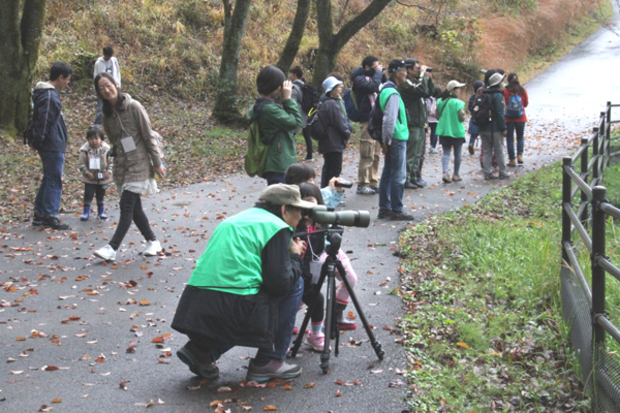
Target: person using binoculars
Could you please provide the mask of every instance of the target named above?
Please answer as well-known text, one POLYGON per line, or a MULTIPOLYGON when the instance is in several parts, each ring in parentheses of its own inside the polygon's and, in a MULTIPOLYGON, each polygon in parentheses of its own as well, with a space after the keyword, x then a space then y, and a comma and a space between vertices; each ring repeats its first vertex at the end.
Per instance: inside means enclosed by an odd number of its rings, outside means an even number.
POLYGON ((87 141, 80 149, 79 159, 80 169, 82 173, 82 181, 85 186, 83 202, 83 214, 80 219, 84 221, 89 219, 91 203, 95 194, 98 208, 98 218, 104 220, 108 218, 105 213, 104 200, 107 185, 112 182, 112 178, 113 158, 111 157, 110 146, 104 140, 104 132, 98 127, 93 127, 88 130, 86 137, 87 141))
POLYGON ((284 360, 291 341, 296 314, 304 288, 301 272, 301 255, 303 251, 303 241, 291 237, 302 216, 302 210, 314 208, 314 203, 302 201, 298 186, 274 184, 263 190, 257 203, 254 207, 228 218, 217 226, 203 254, 198 260, 178 305, 171 327, 188 336, 190 340, 176 354, 188 366, 191 372, 204 379, 215 379, 220 374, 216 363, 219 357, 235 346, 254 347, 259 350, 249 364, 246 381, 263 382, 272 379, 291 379, 299 376, 302 371, 300 366, 286 363, 284 360))

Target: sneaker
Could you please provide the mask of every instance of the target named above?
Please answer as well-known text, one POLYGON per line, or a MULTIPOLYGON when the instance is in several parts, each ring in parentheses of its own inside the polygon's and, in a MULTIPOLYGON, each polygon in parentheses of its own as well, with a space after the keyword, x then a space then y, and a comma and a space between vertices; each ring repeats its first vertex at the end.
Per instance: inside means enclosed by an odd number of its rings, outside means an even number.
POLYGON ((493 173, 489 174, 487 174, 484 179, 487 180, 491 180, 498 179, 499 176, 497 174, 493 173))
POLYGON ((419 180, 414 181, 414 184, 418 186, 420 188, 424 188, 427 184, 427 182, 421 178, 417 179, 419 180))
POLYGON ((246 378, 246 382, 252 381, 259 382, 264 382, 273 379, 291 379, 300 376, 302 372, 301 366, 287 363, 277 359, 271 359, 271 361, 264 366, 256 366, 254 363, 254 359, 252 359, 249 364, 248 370, 246 378))
POLYGON ((32 226, 41 226, 43 223, 43 217, 35 213, 32 220, 32 226))
POLYGON ((474 149, 474 145, 473 144, 469 144, 468 146, 468 150, 470 155, 474 155, 475 151, 474 149))
POLYGON ((407 189, 418 189, 418 185, 415 184, 415 183, 408 181, 406 183, 405 181, 404 188, 407 189))
POLYGON ((356 192, 357 194, 368 195, 373 195, 377 192, 368 186, 361 186, 363 187, 358 186, 356 192))
POLYGON ((444 173, 442 177, 442 181, 445 183, 451 183, 451 178, 449 174, 448 173, 444 173))
POLYGON ((510 167, 514 167, 518 166, 516 164, 516 160, 514 159, 510 159, 508 163, 507 162, 506 166, 510 167))
POLYGON ((190 341, 176 353, 179 359, 184 363, 189 366, 190 371, 201 378, 213 380, 219 376, 219 369, 214 363, 210 361, 208 357, 200 353, 192 341, 190 341))
POLYGON ((503 173, 500 173, 498 177, 500 179, 509 179, 511 175, 511 174, 507 172, 503 173))
POLYGON ((98 257, 104 260, 109 261, 114 261, 116 258, 116 253, 117 253, 109 244, 95 251, 94 252, 93 254, 98 257))
POLYGON ((452 177, 452 181, 454 182, 458 182, 462 181, 462 178, 458 175, 454 174, 452 177))
POLYGON ((324 350, 324 346, 325 338, 324 334, 321 332, 317 334, 313 334, 312 332, 309 332, 306 337, 305 343, 309 346, 315 351, 317 352, 321 352, 324 350))
POLYGON ((50 228, 56 230, 65 230, 70 228, 69 224, 62 223, 58 218, 50 216, 49 216, 42 219, 42 224, 43 228, 50 228))
POLYGON ((402 211, 391 211, 391 215, 387 218, 390 220, 399 221, 413 221, 414 217, 411 215, 407 214, 402 211))
POLYGON ((517 155, 517 159, 519 164, 524 164, 524 162, 523 155, 517 155))
POLYGON ((160 243, 157 239, 153 241, 148 241, 146 245, 146 248, 143 253, 144 256, 154 256, 158 255, 158 253, 162 251, 162 248, 160 243))
POLYGON ((431 146, 429 150, 429 153, 432 154, 437 154, 437 152, 436 148, 435 148, 431 146))
POLYGON ((379 219, 387 219, 390 217, 391 211, 387 209, 384 209, 380 208, 377 217, 379 219))

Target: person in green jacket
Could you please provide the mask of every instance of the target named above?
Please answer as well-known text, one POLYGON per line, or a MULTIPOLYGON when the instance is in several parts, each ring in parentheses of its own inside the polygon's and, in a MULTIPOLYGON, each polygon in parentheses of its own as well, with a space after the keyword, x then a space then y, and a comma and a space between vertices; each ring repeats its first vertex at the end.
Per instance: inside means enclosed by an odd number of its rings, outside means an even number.
POLYGON ((436 132, 438 136, 443 149, 442 164, 443 175, 442 179, 444 183, 457 182, 462 180, 459 174, 461 162, 461 154, 462 146, 465 140, 465 128, 463 124, 466 116, 465 111, 465 103, 456 97, 455 91, 466 85, 455 80, 451 80, 437 102, 437 111, 438 123, 436 132), (451 178, 449 172, 450 157, 452 149, 454 147, 454 172, 451 178))
POLYGON ((296 101, 291 99, 292 89, 292 82, 288 80, 280 69, 272 65, 268 65, 261 69, 256 79, 257 88, 260 96, 251 108, 248 115, 250 120, 258 119, 262 143, 270 146, 263 176, 267 181, 268 185, 279 183, 284 183, 284 177, 287 167, 297 162, 297 156, 294 137, 294 131, 302 126, 303 120, 296 101), (277 103, 280 98, 281 104, 277 103))

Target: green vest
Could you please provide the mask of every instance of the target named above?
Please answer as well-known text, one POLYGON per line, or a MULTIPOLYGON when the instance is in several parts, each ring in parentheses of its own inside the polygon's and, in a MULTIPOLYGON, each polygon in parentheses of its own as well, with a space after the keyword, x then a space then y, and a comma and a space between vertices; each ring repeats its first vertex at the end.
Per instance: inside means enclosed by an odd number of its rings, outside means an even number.
POLYGON ((205 251, 199 259, 187 285, 242 295, 250 295, 258 293, 263 281, 262 276, 262 251, 269 240, 279 231, 284 228, 290 228, 286 222, 264 209, 255 207, 242 212, 227 219, 218 225, 209 242, 205 251))
POLYGON ((463 109, 465 105, 464 102, 456 98, 442 99, 444 98, 438 100, 437 104, 438 122, 436 133, 439 136, 445 136, 455 138, 465 138, 465 128, 462 122, 459 121, 458 114, 459 110, 463 109))
POLYGON ((387 102, 387 101, 392 94, 397 94, 399 102, 399 114, 396 123, 394 133, 392 139, 397 140, 407 141, 409 136, 408 126, 407 121, 407 115, 404 103, 397 89, 393 87, 386 87, 382 89, 379 95, 379 105, 383 113, 387 102))

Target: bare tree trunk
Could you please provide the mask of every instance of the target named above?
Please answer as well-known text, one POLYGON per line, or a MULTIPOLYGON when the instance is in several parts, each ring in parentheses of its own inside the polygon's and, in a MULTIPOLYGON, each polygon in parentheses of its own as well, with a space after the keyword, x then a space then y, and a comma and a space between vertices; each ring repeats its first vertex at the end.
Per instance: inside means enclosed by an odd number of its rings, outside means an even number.
POLYGON ((251 0, 236 0, 233 12, 230 0, 223 0, 225 13, 225 25, 221 61, 217 88, 218 90, 215 105, 213 111, 213 115, 218 121, 226 123, 240 120, 242 116, 237 106, 237 72, 241 42, 245 31, 251 0))
POLYGON ((331 0, 316 0, 317 12, 317 18, 319 38, 319 45, 314 70, 313 83, 315 86, 320 84, 330 72, 334 70, 338 55, 344 45, 360 30, 377 16, 389 4, 391 0, 374 0, 359 14, 354 18, 343 25, 336 35, 333 32, 333 22, 331 14, 331 0))
POLYGON ((306 22, 308 18, 311 0, 298 0, 296 13, 291 31, 288 38, 285 46, 276 65, 278 67, 285 73, 286 73, 292 65, 300 46, 304 33, 306 22))
POLYGON ((30 109, 32 81, 34 69, 38 57, 39 47, 44 21, 46 0, 25 0, 21 22, 19 18, 20 12, 20 1, 0 1, 0 37, 4 43, 3 57, 0 61, 0 77, 3 81, 3 90, 0 96, 0 126, 10 136, 15 136, 26 128, 30 109))

